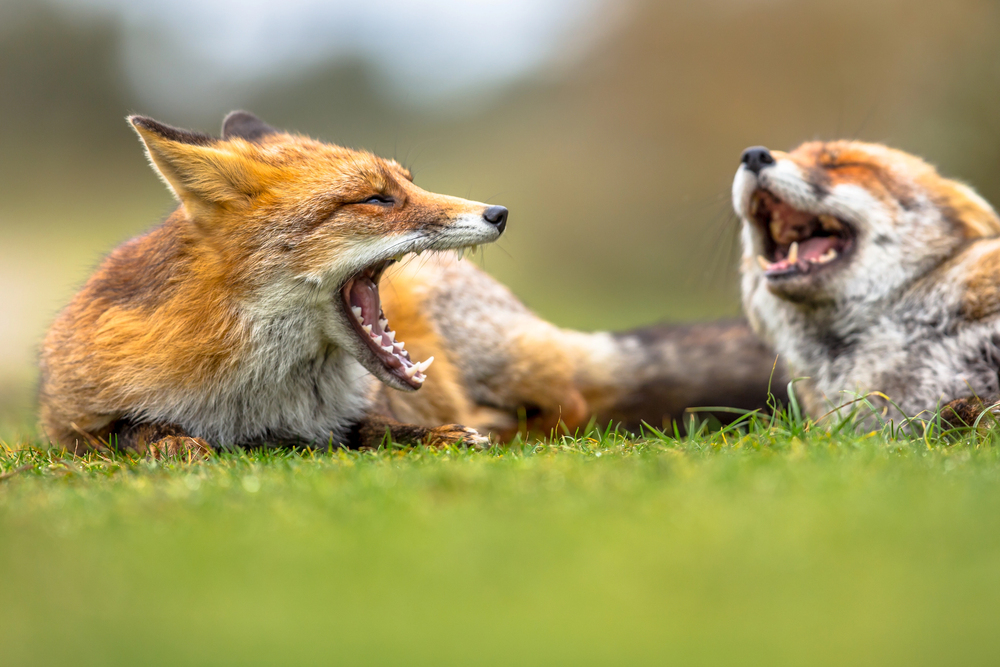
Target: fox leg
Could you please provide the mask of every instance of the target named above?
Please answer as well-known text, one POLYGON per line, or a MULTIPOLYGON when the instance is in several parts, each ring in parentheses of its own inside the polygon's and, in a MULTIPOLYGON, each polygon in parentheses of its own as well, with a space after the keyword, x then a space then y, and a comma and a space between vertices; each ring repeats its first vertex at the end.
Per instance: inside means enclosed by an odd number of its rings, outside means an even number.
POLYGON ((427 427, 411 424, 405 424, 386 416, 371 414, 354 426, 350 433, 347 444, 354 448, 376 448, 385 442, 387 437, 393 442, 406 445, 414 445, 423 444, 433 446, 443 446, 464 443, 480 449, 489 446, 489 440, 474 429, 457 424, 448 424, 435 427, 427 427))
POLYGON ((204 458, 213 452, 213 448, 204 439, 190 436, 179 427, 171 424, 145 423, 136 424, 124 423, 115 430, 117 448, 151 456, 155 459, 180 456, 187 458, 204 458))

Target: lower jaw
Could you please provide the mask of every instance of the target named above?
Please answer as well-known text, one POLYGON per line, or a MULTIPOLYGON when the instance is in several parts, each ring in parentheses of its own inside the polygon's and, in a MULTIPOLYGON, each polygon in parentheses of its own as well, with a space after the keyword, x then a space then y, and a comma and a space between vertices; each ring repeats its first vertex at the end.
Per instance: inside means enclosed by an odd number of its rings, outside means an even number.
POLYGON ((782 273, 764 274, 768 281, 776 283, 798 281, 803 282, 821 278, 826 275, 828 267, 810 269, 805 271, 796 270, 782 273))
POLYGON ((399 389, 418 390, 426 379, 425 372, 433 360, 433 356, 422 362, 412 360, 403 341, 398 341, 381 307, 377 282, 363 275, 350 280, 341 290, 342 309, 368 360, 364 365, 384 382, 399 389))
MULTIPOLYGON (((420 388, 426 379, 422 369, 427 368, 419 362, 415 363, 407 358, 407 362, 401 362, 397 359, 394 363, 383 358, 383 356, 374 351, 364 339, 366 332, 362 331, 356 331, 357 327, 352 327, 358 339, 357 344, 361 346, 359 358, 368 357, 362 364, 382 381, 396 388, 407 390, 415 390, 420 388), (404 374, 407 369, 411 371, 412 375, 404 374)), ((348 318, 352 317, 352 313, 346 313, 348 318)))
POLYGON ((757 254, 756 260, 768 282, 777 284, 785 282, 814 282, 822 279, 827 275, 840 269, 851 259, 853 247, 850 244, 836 248, 836 254, 831 258, 819 258, 814 256, 804 257, 800 255, 798 260, 793 263, 786 258, 767 260, 763 254, 757 254))
POLYGON ((816 305, 825 300, 823 286, 823 282, 819 280, 820 276, 812 275, 798 275, 800 276, 767 277, 763 284, 770 294, 784 301, 802 305, 816 305))

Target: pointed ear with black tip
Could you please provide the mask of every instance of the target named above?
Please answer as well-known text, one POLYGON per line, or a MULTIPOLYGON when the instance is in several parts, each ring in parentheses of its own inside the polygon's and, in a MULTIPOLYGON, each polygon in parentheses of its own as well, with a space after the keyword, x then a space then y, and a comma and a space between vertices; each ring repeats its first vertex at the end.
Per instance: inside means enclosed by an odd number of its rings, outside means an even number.
POLYGON ((207 135, 174 128, 143 116, 130 116, 128 120, 143 141, 148 156, 155 169, 177 198, 194 212, 201 207, 246 201, 261 189, 267 167, 248 156, 228 149, 226 144, 207 135))
POLYGON ((225 117, 222 127, 222 138, 226 140, 236 138, 241 138, 250 142, 256 142, 267 136, 279 133, 279 131, 272 127, 256 116, 246 111, 237 110, 231 112, 225 117))

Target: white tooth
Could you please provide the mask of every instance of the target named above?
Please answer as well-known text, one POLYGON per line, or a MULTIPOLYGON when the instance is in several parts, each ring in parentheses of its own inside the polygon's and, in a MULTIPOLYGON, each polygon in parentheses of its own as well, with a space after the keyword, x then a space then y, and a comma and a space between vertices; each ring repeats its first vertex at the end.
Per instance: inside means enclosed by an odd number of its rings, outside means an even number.
POLYGON ((413 380, 419 384, 424 384, 422 383, 426 380, 426 376, 422 375, 418 375, 413 377, 413 380))
POLYGON ((381 349, 386 352, 391 354, 392 352, 393 354, 393 346, 389 345, 390 346, 381 346, 381 349))
POLYGON ((385 330, 385 334, 390 340, 394 342, 395 340, 395 332, 390 330, 385 330))
POLYGON ((410 378, 414 377, 419 370, 418 366, 414 365, 409 367, 404 370, 405 374, 410 378))
POLYGON ((394 341, 394 346, 400 350, 403 350, 405 346, 405 342, 403 341, 396 341, 395 343, 394 341))
POLYGON ((429 357, 429 358, 422 362, 417 363, 415 367, 418 367, 421 372, 424 372, 430 367, 434 360, 433 356, 429 357))
POLYGON ((831 261, 837 257, 838 254, 835 248, 831 248, 816 260, 816 262, 821 263, 826 263, 831 261))
POLYGON ((757 260, 762 269, 767 270, 771 269, 771 263, 766 260, 762 255, 757 255, 757 260))
POLYGON ((792 242, 789 248, 789 252, 787 258, 790 263, 793 264, 797 263, 798 259, 798 242, 792 242))
POLYGON ((372 331, 372 325, 363 325, 362 327, 363 331, 369 335, 371 335, 372 331))
POLYGON ((360 321, 362 320, 362 309, 359 307, 351 307, 351 310, 355 317, 360 321))
POLYGON ((456 250, 456 253, 459 261, 461 261, 464 257, 464 248, 460 248, 456 250))
POLYGON ((385 330, 388 323, 388 321, 385 317, 380 317, 379 320, 380 327, 384 330, 385 330))

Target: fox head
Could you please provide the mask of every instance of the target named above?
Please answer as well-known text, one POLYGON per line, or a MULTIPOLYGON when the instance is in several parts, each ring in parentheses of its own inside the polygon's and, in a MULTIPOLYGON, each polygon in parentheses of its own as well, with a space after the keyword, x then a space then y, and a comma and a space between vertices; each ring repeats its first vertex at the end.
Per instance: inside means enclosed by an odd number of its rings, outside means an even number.
POLYGON ((180 202, 179 220, 197 272, 237 297, 246 312, 280 321, 287 309, 309 310, 324 338, 345 349, 377 377, 392 387, 411 390, 421 387, 429 361, 414 363, 389 327, 379 299, 378 284, 385 267, 409 253, 462 248, 495 241, 506 228, 507 209, 425 191, 414 184, 410 172, 394 161, 277 130, 247 112, 233 112, 226 117, 220 138, 173 128, 146 117, 132 116, 128 119, 144 143, 150 162, 180 202))
POLYGON ((1000 233, 1000 221, 991 206, 968 186, 940 176, 933 167, 915 156, 879 145, 852 141, 808 142, 787 153, 756 147, 745 150, 732 187, 733 205, 742 222, 744 299, 750 299, 762 288, 782 302, 813 306, 879 300, 894 294, 954 254, 971 240, 1000 233))

